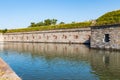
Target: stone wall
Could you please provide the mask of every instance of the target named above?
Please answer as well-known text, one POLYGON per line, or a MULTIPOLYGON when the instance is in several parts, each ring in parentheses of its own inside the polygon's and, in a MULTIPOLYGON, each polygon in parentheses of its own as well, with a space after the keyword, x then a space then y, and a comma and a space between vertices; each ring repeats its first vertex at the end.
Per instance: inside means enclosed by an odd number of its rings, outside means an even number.
POLYGON ((94 48, 110 49, 120 49, 120 25, 110 25, 106 26, 102 26, 96 27, 92 27, 91 32, 91 47, 94 48))
POLYGON ((1 32, 0 34, 0 42, 4 42, 3 38, 3 34, 1 32))
POLYGON ((90 40, 91 32, 90 28, 82 28, 78 29, 70 29, 56 30, 40 31, 29 32, 13 33, 7 33, 3 35, 3 41, 6 42, 50 42, 54 43, 52 42, 57 43, 90 43, 90 40))
POLYGON ((11 68, 0 58, 0 80, 21 80, 11 68))

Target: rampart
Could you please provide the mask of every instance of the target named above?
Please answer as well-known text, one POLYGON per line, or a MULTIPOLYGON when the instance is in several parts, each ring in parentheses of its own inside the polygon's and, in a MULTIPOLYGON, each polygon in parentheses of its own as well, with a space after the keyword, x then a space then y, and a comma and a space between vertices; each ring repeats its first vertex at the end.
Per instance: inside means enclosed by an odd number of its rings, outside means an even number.
POLYGON ((41 42, 52 43, 90 43, 91 29, 89 28, 79 28, 75 29, 66 29, 56 30, 40 31, 27 32, 11 33, 7 33, 3 34, 3 38, 1 38, 2 40, 0 41, 9 42, 39 42, 43 43, 41 42))

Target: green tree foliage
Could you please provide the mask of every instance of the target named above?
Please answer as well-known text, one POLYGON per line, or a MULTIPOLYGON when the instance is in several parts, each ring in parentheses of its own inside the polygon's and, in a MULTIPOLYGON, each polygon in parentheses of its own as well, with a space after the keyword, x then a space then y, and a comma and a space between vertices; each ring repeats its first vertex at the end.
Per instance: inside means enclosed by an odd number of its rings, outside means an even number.
POLYGON ((61 22, 58 24, 65 24, 65 22, 61 22))
POLYGON ((51 22, 52 25, 56 25, 57 21, 57 19, 52 19, 51 22))
POLYGON ((5 29, 1 31, 3 32, 1 33, 6 33, 7 31, 7 29, 5 29))
POLYGON ((102 25, 111 24, 115 24, 120 23, 120 10, 116 10, 116 11, 109 12, 98 18, 96 21, 97 22, 96 25, 102 25))
POLYGON ((44 23, 46 26, 51 25, 52 21, 50 19, 46 19, 45 21, 44 19, 44 23))
POLYGON ((3 33, 3 30, 0 30, 0 33, 3 33))
POLYGON ((32 21, 30 26, 32 27, 36 27, 36 24, 33 22, 32 21))
POLYGON ((73 24, 77 22, 73 21, 72 24, 73 22, 73 24))
POLYGON ((35 24, 38 26, 45 26, 44 22, 42 21, 35 24))
POLYGON ((36 27, 45 26, 56 25, 57 21, 57 19, 47 19, 43 21, 37 23, 31 22, 31 25, 28 27, 36 27))

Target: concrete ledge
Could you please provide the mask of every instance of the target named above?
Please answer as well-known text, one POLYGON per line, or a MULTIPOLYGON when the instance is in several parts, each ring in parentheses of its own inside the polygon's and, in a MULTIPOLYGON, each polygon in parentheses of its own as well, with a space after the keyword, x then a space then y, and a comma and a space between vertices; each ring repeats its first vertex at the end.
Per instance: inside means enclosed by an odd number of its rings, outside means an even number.
POLYGON ((11 68, 0 58, 0 80, 21 80, 11 68))

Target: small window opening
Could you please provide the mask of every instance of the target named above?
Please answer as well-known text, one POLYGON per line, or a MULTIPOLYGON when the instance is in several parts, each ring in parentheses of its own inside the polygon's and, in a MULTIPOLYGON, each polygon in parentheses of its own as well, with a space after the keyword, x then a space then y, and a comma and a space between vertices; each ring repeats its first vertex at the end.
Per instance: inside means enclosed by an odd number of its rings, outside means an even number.
POLYGON ((109 42, 110 40, 110 35, 109 34, 105 34, 105 39, 104 40, 105 42, 109 42))

